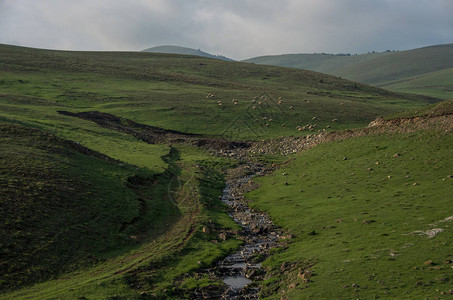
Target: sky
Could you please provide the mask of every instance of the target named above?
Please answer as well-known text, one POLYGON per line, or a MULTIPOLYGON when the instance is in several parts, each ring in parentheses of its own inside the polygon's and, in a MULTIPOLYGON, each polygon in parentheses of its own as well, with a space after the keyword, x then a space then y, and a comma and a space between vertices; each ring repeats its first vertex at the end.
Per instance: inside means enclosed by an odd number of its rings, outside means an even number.
POLYGON ((0 43, 39 48, 66 50, 135 51, 161 45, 176 45, 198 49, 217 55, 222 55, 239 60, 264 55, 295 53, 365 53, 370 51, 403 50, 438 44, 453 43, 453 0, 0 0, 0 43))

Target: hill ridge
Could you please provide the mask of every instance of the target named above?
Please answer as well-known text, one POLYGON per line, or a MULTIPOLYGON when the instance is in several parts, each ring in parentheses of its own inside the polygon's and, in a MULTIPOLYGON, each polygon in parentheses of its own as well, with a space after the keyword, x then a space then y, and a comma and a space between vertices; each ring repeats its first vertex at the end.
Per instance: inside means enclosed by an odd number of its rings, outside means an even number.
POLYGON ((199 49, 195 49, 187 47, 180 46, 174 45, 160 45, 162 46, 157 46, 149 48, 142 50, 142 52, 165 53, 170 54, 191 55, 204 57, 223 60, 226 61, 233 61, 233 60, 224 56, 220 55, 214 55, 203 51, 199 49))
MULTIPOLYGON (((251 62, 261 64, 274 65, 306 69, 336 76, 340 76, 351 80, 386 88, 396 91, 398 90, 439 97, 439 94, 445 100, 453 97, 453 92, 449 92, 442 94, 430 87, 422 91, 414 84, 408 87, 402 88, 406 80, 409 81, 415 76, 421 76, 425 74, 446 70, 453 67, 453 44, 436 45, 396 52, 388 51, 384 52, 355 55, 308 54, 292 54, 268 56, 262 56, 245 60, 245 62, 251 62), (391 84, 392 81, 400 81, 402 84, 391 84)), ((452 88, 451 84, 445 83, 448 91, 452 88)), ((450 78, 452 75, 446 75, 442 78, 450 78)))

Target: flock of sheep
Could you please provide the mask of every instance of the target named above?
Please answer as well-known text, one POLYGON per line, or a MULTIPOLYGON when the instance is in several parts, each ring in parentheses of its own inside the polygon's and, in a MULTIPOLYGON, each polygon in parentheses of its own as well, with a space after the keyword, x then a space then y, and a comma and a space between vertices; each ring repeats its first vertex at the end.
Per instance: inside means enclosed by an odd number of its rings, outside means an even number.
MULTIPOLYGON (((252 106, 250 107, 254 110, 267 103, 269 99, 264 96, 258 97, 254 97, 251 101, 252 106)), ((303 131, 307 130, 310 131, 314 131, 318 124, 307 124, 303 126, 297 126, 296 129, 298 131, 303 131)), ((263 126, 268 127, 273 120, 274 119, 262 116, 263 126)), ((239 100, 234 98, 230 101, 232 101, 233 105, 239 105, 239 100)), ((215 94, 209 93, 205 98, 216 98, 215 94)), ((282 97, 279 97, 277 103, 278 105, 282 105, 283 103, 282 97)), ((223 107, 223 102, 219 99, 216 104, 220 107, 223 107)), ((295 109, 293 105, 290 105, 289 107, 290 111, 295 109)), ((310 103, 310 100, 306 99, 302 99, 306 103, 310 103)), ((332 128, 328 125, 321 131, 326 131, 326 128, 332 128)), ((260 122, 260 119, 255 119, 254 122, 260 122)), ((337 119, 332 119, 332 122, 337 122, 337 119)), ((286 127, 285 122, 280 126, 286 127)), ((314 117, 311 119, 314 121, 318 118, 314 117)), ((341 106, 345 103, 340 103, 341 106)), ((320 131, 322 130, 317 130, 320 131)))

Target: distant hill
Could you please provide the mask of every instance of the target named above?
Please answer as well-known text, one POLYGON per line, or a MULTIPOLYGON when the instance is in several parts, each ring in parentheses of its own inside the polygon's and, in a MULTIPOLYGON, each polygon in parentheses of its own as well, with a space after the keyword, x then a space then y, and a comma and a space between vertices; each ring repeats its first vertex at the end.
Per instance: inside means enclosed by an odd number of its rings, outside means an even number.
POLYGON ((446 99, 453 97, 453 85, 452 81, 447 80, 449 72, 440 72, 435 75, 436 81, 432 81, 432 73, 453 68, 453 44, 447 44, 421 48, 405 51, 390 51, 379 53, 372 53, 357 55, 344 54, 340 55, 322 54, 293 54, 270 56, 263 56, 245 60, 244 62, 300 68, 342 77, 348 79, 397 91, 411 92, 439 97, 446 99), (416 85, 412 86, 405 81, 412 81, 421 76, 426 76, 431 73, 429 84, 419 80, 416 85), (438 81, 443 82, 441 88, 446 91, 439 93, 438 81), (425 85, 423 89, 418 88, 420 84, 425 85))
POLYGON ((203 51, 190 48, 177 46, 168 45, 164 45, 162 46, 158 46, 146 49, 141 52, 145 52, 162 53, 172 54, 191 55, 205 57, 227 61, 233 61, 232 59, 219 55, 213 55, 203 51))

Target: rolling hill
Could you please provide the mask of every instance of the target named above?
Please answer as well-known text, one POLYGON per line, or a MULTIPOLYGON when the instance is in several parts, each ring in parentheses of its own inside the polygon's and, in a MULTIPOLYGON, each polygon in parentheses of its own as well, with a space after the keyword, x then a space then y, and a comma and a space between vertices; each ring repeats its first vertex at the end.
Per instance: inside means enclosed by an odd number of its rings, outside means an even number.
MULTIPOLYGON (((244 239, 238 225, 230 218, 221 197, 227 171, 252 164, 275 171, 278 167, 289 168, 283 180, 278 173, 258 179, 268 183, 251 194, 256 206, 270 212, 272 218, 297 238, 292 244, 285 242, 273 252, 283 256, 272 256, 265 264, 273 278, 263 284, 263 295, 280 298, 279 290, 294 273, 275 274, 288 248, 291 255, 305 245, 304 232, 309 223, 315 234, 331 223, 332 207, 339 205, 344 210, 354 206, 354 214, 360 213, 354 198, 371 195, 366 209, 375 207, 381 197, 398 194, 415 197, 417 201, 409 212, 416 214, 418 206, 424 208, 421 195, 434 196, 429 182, 436 181, 435 204, 446 207, 444 196, 449 185, 439 186, 437 180, 452 163, 448 155, 451 135, 442 124, 448 123, 450 110, 445 115, 430 107, 443 123, 416 134, 409 130, 401 135, 378 135, 343 143, 338 141, 296 155, 284 156, 266 149, 281 147, 281 140, 287 140, 289 148, 325 136, 355 133, 378 117, 413 109, 423 116, 427 104, 437 104, 438 99, 389 91, 315 72, 297 69, 218 60, 196 56, 138 52, 87 52, 55 51, 0 45, 0 130, 1 256, 0 299, 92 299, 188 298, 224 285, 210 268, 216 262, 236 250, 244 239), (380 181, 375 185, 363 168, 378 154, 383 158, 379 177, 387 172, 399 180, 390 189, 380 181), (399 175, 407 169, 424 189, 411 195, 410 185, 399 192, 397 184, 405 184, 399 175), (318 224, 302 216, 306 205, 300 195, 306 195, 317 204, 318 224), (343 188, 347 193, 335 204, 337 177, 348 184, 343 188), (350 169, 368 185, 362 189, 348 181, 350 169), (401 148, 402 160, 395 165, 389 155, 401 148), (305 175, 316 176, 320 183, 303 182, 305 175), (434 171, 425 178, 420 175, 431 167, 434 171), (292 213, 282 218, 283 207, 292 213), (406 147, 416 149, 408 154, 402 150, 406 147), (418 158, 414 164, 405 160, 411 157, 418 158), (429 153, 432 159, 418 160, 429 153), (281 197, 290 197, 299 205, 281 197), (421 148, 425 139, 430 145, 421 148)), ((305 257, 290 255, 288 260, 314 259, 311 252, 303 250, 305 257)), ((439 213, 430 210, 427 216, 437 220, 439 213)), ((383 217, 378 222, 397 222, 383 217)), ((344 232, 353 232, 356 227, 347 227, 344 232)), ((306 294, 317 294, 317 286, 306 294)), ((329 264, 319 265, 333 272, 329 264)), ((318 277, 323 283, 327 272, 318 277)), ((450 107, 448 103, 437 107, 450 107)))
MULTIPOLYGON (((109 53, 52 51, 6 46, 0 47, 1 60, 0 101, 2 108, 0 116, 3 120, 19 120, 30 125, 56 132, 60 123, 70 127, 74 118, 59 114, 60 109, 72 112, 99 111, 130 119, 136 122, 181 132, 219 136, 229 136, 234 135, 234 139, 258 139, 267 137, 308 133, 309 129, 298 131, 297 126, 316 125, 317 129, 343 129, 365 125, 377 117, 415 106, 438 101, 432 98, 396 93, 314 72, 295 69, 256 65, 237 62, 227 62, 199 57, 154 53, 109 53)), ((73 134, 65 130, 66 137, 73 134)))
MULTIPOLYGON (((362 55, 340 55, 318 54, 292 54, 273 56, 266 56, 248 59, 244 61, 261 64, 282 66, 300 68, 343 77, 352 80, 385 88, 396 91, 404 89, 405 91, 430 95, 447 99, 451 97, 451 92, 439 93, 437 86, 431 87, 431 82, 427 83, 423 90, 414 87, 410 88, 406 84, 404 88, 398 84, 408 80, 412 80, 414 77, 427 76, 431 73, 443 71, 453 67, 453 44, 446 44, 405 51, 361 54, 362 55)), ((440 79, 443 83, 446 90, 450 91, 452 87, 448 77, 440 77, 438 72, 436 79, 440 79)))
POLYGON ((206 52, 202 51, 199 49, 195 49, 184 47, 178 46, 166 45, 164 46, 158 46, 142 50, 142 52, 163 53, 170 54, 191 55, 223 60, 226 61, 232 61, 232 59, 219 55, 213 55, 206 52))

